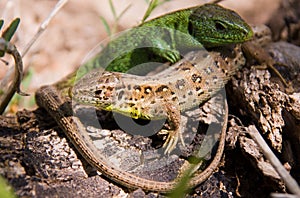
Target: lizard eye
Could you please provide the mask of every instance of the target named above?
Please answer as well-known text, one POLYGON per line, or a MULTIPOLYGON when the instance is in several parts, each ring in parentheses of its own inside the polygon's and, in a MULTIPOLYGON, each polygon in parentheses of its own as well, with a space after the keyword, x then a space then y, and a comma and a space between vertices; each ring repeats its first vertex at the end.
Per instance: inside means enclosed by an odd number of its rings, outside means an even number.
POLYGON ((227 28, 225 24, 219 21, 216 21, 215 23, 215 27, 217 31, 223 31, 227 28))

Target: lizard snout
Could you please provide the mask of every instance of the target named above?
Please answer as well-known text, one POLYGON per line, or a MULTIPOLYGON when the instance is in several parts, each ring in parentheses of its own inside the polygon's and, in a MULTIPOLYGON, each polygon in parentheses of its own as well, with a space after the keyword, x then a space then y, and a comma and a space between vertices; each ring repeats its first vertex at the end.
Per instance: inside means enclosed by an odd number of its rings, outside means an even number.
POLYGON ((74 100, 80 103, 84 104, 88 104, 94 106, 98 108, 106 108, 107 106, 112 104, 114 94, 115 90, 119 83, 119 73, 115 72, 114 72, 93 71, 86 75, 76 83, 74 87, 71 92, 72 98, 74 100))

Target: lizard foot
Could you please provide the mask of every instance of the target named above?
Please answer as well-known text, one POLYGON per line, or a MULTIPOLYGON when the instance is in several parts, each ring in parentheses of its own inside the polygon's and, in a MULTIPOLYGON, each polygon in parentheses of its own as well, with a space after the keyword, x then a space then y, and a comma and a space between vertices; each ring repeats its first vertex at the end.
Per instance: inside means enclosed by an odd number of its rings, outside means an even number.
POLYGON ((164 154, 170 154, 175 148, 177 144, 179 137, 183 146, 185 146, 185 143, 184 143, 181 131, 179 129, 177 130, 164 130, 164 129, 159 132, 163 134, 168 134, 166 139, 163 145, 163 148, 165 148, 165 150, 164 154))

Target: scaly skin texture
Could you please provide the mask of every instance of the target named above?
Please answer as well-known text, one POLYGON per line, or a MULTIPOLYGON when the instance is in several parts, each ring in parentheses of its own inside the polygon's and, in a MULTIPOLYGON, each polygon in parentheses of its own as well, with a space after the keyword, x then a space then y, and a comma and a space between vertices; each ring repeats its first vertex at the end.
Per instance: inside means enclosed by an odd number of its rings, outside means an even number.
MULTIPOLYGON (((242 42, 250 39, 252 35, 252 29, 234 12, 212 4, 201 6, 171 13, 145 23, 138 27, 131 30, 114 40, 95 58, 87 63, 78 74, 79 78, 94 68, 103 68, 108 65, 107 69, 111 71, 125 72, 137 64, 153 60, 163 62, 168 61, 173 63, 180 59, 182 53, 193 49, 200 49, 242 42), (139 42, 137 38, 144 36, 148 46, 153 48, 130 51, 124 55, 118 56, 125 50, 134 48, 136 41, 139 46, 146 44, 139 42), (182 32, 185 36, 177 36, 176 31, 182 32), (112 63, 107 62, 114 59, 112 63)), ((131 84, 139 86, 141 95, 137 93, 138 88, 133 89, 137 100, 142 99, 143 94, 152 90, 156 90, 157 94, 147 98, 147 110, 137 101, 132 104, 138 109, 127 108, 131 105, 112 102, 108 103, 101 98, 99 107, 108 110, 116 110, 132 117, 151 118, 167 117, 173 124, 173 132, 169 130, 169 135, 165 144, 167 152, 171 152, 180 136, 180 111, 195 106, 189 102, 201 104, 207 100, 225 84, 228 80, 243 64, 238 46, 232 53, 213 52, 209 56, 202 58, 205 52, 200 51, 195 54, 192 53, 186 57, 201 57, 197 62, 183 60, 171 67, 168 71, 175 75, 180 75, 186 86, 184 86, 166 73, 160 73, 160 77, 166 77, 170 85, 155 84, 155 78, 147 80, 151 89, 147 89, 146 84, 140 84, 139 80, 131 84), (163 112, 157 111, 157 105, 151 103, 152 99, 163 101, 163 112), (183 102, 184 95, 188 98, 188 102, 183 102), (191 72, 184 73, 184 68, 191 72), (203 73, 196 68, 204 69, 203 73), (211 73, 211 69, 216 70, 211 73)), ((148 191, 167 192, 173 189, 177 181, 161 182, 141 178, 119 169, 110 164, 105 157, 98 153, 86 135, 86 129, 76 117, 72 115, 71 107, 65 102, 68 98, 68 91, 73 85, 77 72, 73 72, 61 81, 51 86, 45 86, 38 90, 36 94, 37 105, 46 109, 64 131, 70 140, 82 155, 93 165, 105 175, 114 181, 130 188, 141 188, 148 191)), ((225 140, 226 124, 225 119, 217 153, 214 159, 207 169, 192 178, 188 187, 194 187, 208 178, 217 166, 222 155, 225 140)), ((89 104, 93 104, 96 89, 89 94, 93 97, 87 99, 87 93, 85 89, 84 81, 91 85, 97 77, 91 79, 85 77, 76 86, 73 94, 79 101, 89 104)), ((130 92, 123 93, 118 89, 118 95, 124 101, 131 102, 130 98, 125 98, 130 92)), ((124 76, 128 91, 129 80, 133 79, 131 75, 124 76)), ((119 73, 112 73, 112 77, 123 78, 119 73)), ((100 100, 102 91, 97 89, 97 96, 100 100)), ((110 96, 106 88, 106 93, 105 97, 110 96)))
POLYGON ((105 68, 108 71, 125 72, 136 65, 153 61, 165 63, 166 62, 175 63, 182 57, 180 56, 188 51, 195 50, 205 47, 207 48, 217 46, 235 43, 243 42, 252 38, 252 31, 248 24, 244 22, 242 18, 234 12, 224 8, 215 4, 206 4, 201 6, 177 11, 149 21, 122 34, 107 45, 96 58, 96 61, 92 60, 92 64, 86 64, 93 68, 96 66, 105 68))
MULTIPOLYGON (((179 138, 182 140, 180 124, 180 113, 186 110, 199 105, 206 101, 222 88, 233 75, 246 63, 241 51, 235 50, 234 54, 236 63, 227 65, 221 57, 205 50, 200 50, 197 54, 197 59, 194 53, 191 53, 175 65, 153 76, 138 76, 129 74, 114 72, 104 72, 99 69, 86 75, 74 86, 72 98, 79 103, 95 106, 97 108, 117 112, 136 119, 140 118, 145 119, 158 119, 169 118, 174 129, 167 132, 168 136, 164 144, 167 153, 170 153, 175 147, 179 138)), ((222 49, 222 53, 229 57, 232 55, 231 49, 225 48, 229 51, 222 49)))
MULTIPOLYGON (((181 59, 183 54, 189 51, 202 49, 203 47, 208 48, 230 44, 243 42, 251 39, 253 34, 251 27, 235 12, 215 4, 204 4, 204 5, 173 12, 151 20, 144 23, 139 26, 126 31, 119 36, 109 42, 97 56, 89 61, 82 67, 68 77, 68 82, 60 82, 60 86, 69 86, 74 83, 75 77, 80 78, 94 68, 104 68, 108 71, 122 72, 126 72, 135 66, 144 63, 155 62, 159 62, 163 63, 167 62, 174 63, 181 59)), ((153 68, 143 68, 149 71, 153 68)))

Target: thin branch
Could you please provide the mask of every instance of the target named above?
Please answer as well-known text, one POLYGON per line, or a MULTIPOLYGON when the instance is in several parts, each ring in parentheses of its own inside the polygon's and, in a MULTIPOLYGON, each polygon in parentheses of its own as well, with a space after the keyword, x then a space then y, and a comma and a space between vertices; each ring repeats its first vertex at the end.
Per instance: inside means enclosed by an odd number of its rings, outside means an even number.
POLYGON ((48 26, 50 22, 53 18, 58 12, 68 1, 69 0, 60 0, 55 6, 48 17, 43 21, 39 28, 37 32, 29 42, 24 48, 21 54, 22 54, 22 57, 24 57, 32 46, 40 36, 46 29, 48 26))
POLYGON ((23 66, 22 57, 24 57, 32 46, 40 36, 46 29, 53 18, 58 12, 68 1, 69 0, 60 0, 55 6, 49 15, 42 23, 39 28, 37 32, 29 42, 24 48, 21 54, 18 52, 15 46, 9 43, 4 45, 8 45, 11 47, 9 51, 9 46, 6 52, 10 54, 14 57, 15 63, 15 67, 12 67, 7 73, 7 74, 2 81, 0 85, 0 87, 4 87, 9 83, 10 79, 13 78, 13 82, 7 89, 3 91, 5 93, 1 96, 0 107, 0 114, 2 114, 13 96, 15 92, 23 96, 29 95, 28 94, 21 92, 20 87, 21 80, 23 76, 23 66), (13 69, 14 71, 14 76, 12 78, 13 73, 13 69))
POLYGON ((13 81, 8 88, 6 92, 5 91, 1 97, 2 99, 0 105, 0 114, 2 114, 10 101, 15 92, 23 96, 27 96, 29 95, 25 93, 20 90, 20 85, 23 75, 23 65, 22 58, 20 54, 14 45, 6 41, 5 39, 1 38, 0 43, 0 50, 4 51, 7 53, 12 55, 14 59, 15 63, 15 65, 14 72, 15 70, 13 81))
POLYGON ((299 196, 290 194, 280 193, 271 193, 270 197, 275 198, 299 198, 299 196))
POLYGON ((285 183, 290 192, 300 197, 300 189, 297 183, 294 179, 284 167, 279 160, 272 151, 267 144, 258 131, 254 125, 250 125, 248 129, 248 132, 250 135, 256 142, 262 150, 262 151, 265 156, 270 162, 274 168, 278 173, 282 179, 285 183))
MULTIPOLYGON (((21 52, 22 59, 25 56, 32 46, 40 36, 46 29, 48 25, 53 18, 63 6, 64 5, 69 1, 67 0, 60 0, 55 6, 49 15, 42 23, 39 28, 37 32, 27 44, 21 52)), ((14 68, 12 68, 8 70, 6 75, 2 80, 0 87, 2 87, 7 84, 10 81, 12 73, 14 68)), ((27 68, 25 65, 25 74, 27 69, 27 68)))

